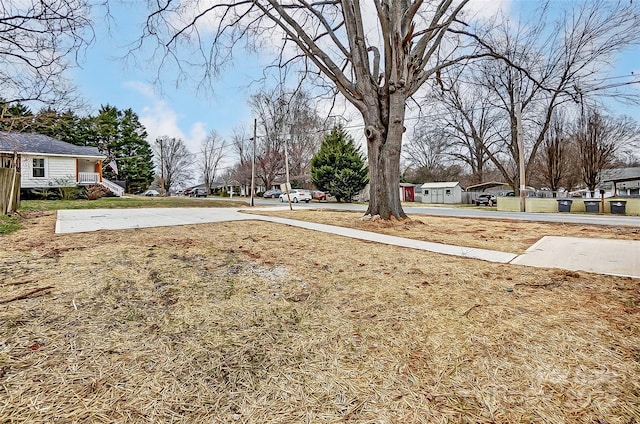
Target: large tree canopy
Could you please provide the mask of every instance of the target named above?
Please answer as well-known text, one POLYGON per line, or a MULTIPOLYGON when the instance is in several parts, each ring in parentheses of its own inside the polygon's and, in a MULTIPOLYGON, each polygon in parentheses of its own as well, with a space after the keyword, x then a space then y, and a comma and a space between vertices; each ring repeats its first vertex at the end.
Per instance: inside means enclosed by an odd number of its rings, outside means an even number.
MULTIPOLYGON (((316 70, 363 115, 370 175, 370 200, 368 212, 385 218, 406 216, 400 204, 399 190, 401 147, 408 101, 431 77, 438 79, 443 69, 481 57, 499 57, 512 66, 522 57, 511 57, 508 51, 500 52, 492 46, 505 47, 500 40, 474 26, 473 16, 465 16, 464 10, 471 0, 378 0, 290 1, 266 0, 232 0, 220 3, 201 0, 150 2, 151 7, 142 41, 157 40, 156 51, 162 51, 163 64, 174 58, 186 77, 192 74, 182 66, 197 65, 205 70, 205 76, 215 75, 220 66, 232 57, 229 50, 241 40, 252 42, 253 47, 273 52, 280 59, 275 63, 280 66, 300 64, 302 70, 316 70)), ((619 3, 592 0, 601 8, 615 8, 627 19, 616 26, 619 34, 639 26, 637 6, 629 2, 619 3)), ((591 33, 584 42, 596 45, 594 37, 610 37, 614 34, 591 33)), ((543 78, 537 85, 547 89, 543 78)), ((558 88, 565 91, 573 89, 565 86, 558 88)), ((571 31, 560 36, 572 37, 571 31)))
POLYGON ((407 217, 401 207, 398 187, 400 175, 400 155, 407 101, 430 77, 435 75, 443 68, 483 54, 470 47, 472 38, 464 36, 468 28, 462 21, 462 10, 470 0, 408 1, 375 0, 362 3, 358 0, 311 2, 302 1, 286 2, 273 0, 233 1, 213 4, 207 1, 184 0, 172 2, 153 3, 143 40, 155 39, 164 51, 164 58, 177 58, 179 66, 194 62, 192 50, 189 59, 179 56, 196 46, 207 74, 213 74, 229 57, 229 47, 241 40, 250 39, 262 47, 280 51, 280 65, 285 66, 295 62, 302 63, 305 69, 315 68, 361 113, 364 120, 370 175, 370 200, 368 213, 384 217, 407 217))

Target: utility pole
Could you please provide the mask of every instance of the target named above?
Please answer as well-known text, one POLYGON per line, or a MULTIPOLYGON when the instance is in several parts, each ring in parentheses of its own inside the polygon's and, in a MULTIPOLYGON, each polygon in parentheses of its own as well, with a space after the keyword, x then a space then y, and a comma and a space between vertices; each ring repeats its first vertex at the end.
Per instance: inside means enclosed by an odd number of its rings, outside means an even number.
POLYGON ((250 206, 254 207, 254 198, 255 176, 255 165, 256 149, 257 127, 257 118, 254 118, 253 144, 252 160, 251 173, 251 189, 250 206))
POLYGON ((519 179, 520 187, 519 191, 520 199, 520 212, 525 212, 526 208, 526 197, 525 164, 523 135, 522 120, 522 110, 521 112, 522 105, 520 95, 520 88, 519 75, 515 82, 515 103, 516 125, 516 133, 518 150, 519 170, 519 179))
POLYGON ((165 166, 163 153, 164 141, 163 139, 159 139, 160 146, 160 156, 161 176, 160 181, 161 185, 162 195, 166 197, 166 192, 164 184, 164 168, 165 166))
POLYGON ((290 195, 290 189, 289 191, 290 185, 289 173, 288 152, 288 137, 285 136, 284 142, 285 156, 286 183, 285 185, 289 206, 290 206, 290 210, 293 210, 290 195))

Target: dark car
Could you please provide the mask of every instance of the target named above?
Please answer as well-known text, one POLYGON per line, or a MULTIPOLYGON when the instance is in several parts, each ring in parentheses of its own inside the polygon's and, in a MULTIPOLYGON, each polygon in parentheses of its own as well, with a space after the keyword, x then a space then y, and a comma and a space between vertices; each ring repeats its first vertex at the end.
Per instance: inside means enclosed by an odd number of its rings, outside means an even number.
POLYGON ((267 190, 263 195, 264 198, 278 198, 282 193, 282 191, 278 189, 274 189, 270 190, 267 190))
POLYGON ((206 197, 207 195, 207 190, 203 188, 195 188, 191 190, 189 194, 190 197, 206 197))
POLYGON ((497 200, 495 195, 489 194, 481 194, 475 201, 475 205, 478 206, 483 205, 492 206, 496 204, 497 200))

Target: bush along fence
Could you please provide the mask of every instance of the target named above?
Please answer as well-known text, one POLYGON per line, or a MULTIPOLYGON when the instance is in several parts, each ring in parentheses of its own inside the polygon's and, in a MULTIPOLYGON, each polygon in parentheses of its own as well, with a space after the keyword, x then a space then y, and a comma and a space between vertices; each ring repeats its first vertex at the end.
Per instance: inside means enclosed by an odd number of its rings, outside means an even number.
POLYGON ((20 200, 20 174, 16 172, 13 168, 0 168, 0 214, 4 215, 10 213, 14 212, 18 209, 20 200))

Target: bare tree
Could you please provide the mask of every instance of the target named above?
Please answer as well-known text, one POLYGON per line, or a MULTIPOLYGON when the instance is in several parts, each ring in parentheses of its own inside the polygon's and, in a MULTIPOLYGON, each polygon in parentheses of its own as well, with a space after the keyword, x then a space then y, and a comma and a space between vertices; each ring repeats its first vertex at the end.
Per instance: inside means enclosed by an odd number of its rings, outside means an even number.
POLYGON ((504 120, 501 143, 484 147, 486 151, 507 182, 516 189, 520 186, 517 168, 520 152, 516 128, 516 117, 517 103, 520 98, 525 139, 524 144, 527 176, 536 162, 536 156, 543 145, 556 108, 568 102, 580 102, 587 98, 610 95, 628 98, 615 90, 621 87, 598 74, 615 54, 640 40, 640 15, 637 4, 626 2, 612 2, 601 0, 582 1, 575 7, 557 15, 557 20, 550 22, 551 8, 565 3, 548 2, 543 4, 536 15, 528 15, 525 21, 519 24, 515 31, 510 23, 501 27, 500 35, 491 40, 492 45, 501 45, 502 54, 512 63, 518 63, 518 70, 503 61, 484 61, 472 75, 475 82, 486 87, 494 106, 502 110, 504 120))
POLYGON ((498 140, 501 129, 499 125, 499 110, 492 106, 492 101, 486 90, 482 85, 469 83, 460 78, 460 72, 450 69, 442 73, 433 86, 432 94, 428 97, 429 103, 437 105, 434 113, 438 115, 432 120, 431 125, 441 130, 443 139, 447 140, 447 151, 452 158, 462 163, 471 170, 471 184, 483 183, 490 160, 488 152, 493 149, 498 140))
POLYGON ((282 88, 277 88, 269 91, 264 90, 251 96, 250 105, 254 114, 257 118, 260 135, 257 140, 256 167, 256 176, 263 181, 265 187, 270 188, 275 181, 283 176, 285 171, 285 158, 284 149, 286 140, 288 150, 290 173, 293 180, 304 182, 310 178, 310 160, 319 147, 323 133, 319 116, 311 105, 309 95, 303 91, 284 92, 282 88))
POLYGON ((434 121, 421 121, 414 129, 411 141, 407 142, 403 147, 403 155, 408 164, 408 168, 404 172, 404 178, 418 183, 422 182, 441 181, 449 180, 453 173, 456 174, 461 172, 460 166, 452 166, 450 152, 451 140, 441 127, 435 127, 434 121))
POLYGON ((207 194, 211 194, 211 188, 215 180, 219 165, 221 160, 225 157, 227 145, 225 140, 219 136, 220 135, 213 129, 207 136, 201 145, 200 153, 197 160, 200 170, 202 173, 202 180, 205 185, 207 190, 207 194))
POLYGON ((549 129, 543 141, 540 158, 542 175, 545 182, 553 193, 554 197, 561 186, 561 182, 566 179, 570 164, 568 155, 570 147, 570 139, 568 131, 566 127, 566 120, 563 114, 556 112, 554 115, 549 129))
POLYGON ((72 86, 65 75, 76 59, 79 52, 91 42, 93 38, 90 17, 90 8, 88 0, 22 0, 20 1, 0 1, 0 82, 5 105, 17 102, 38 101, 61 108, 67 107, 66 102, 71 100, 72 86))
POLYGON ((415 127, 410 141, 404 145, 404 156, 411 166, 419 168, 421 167, 433 169, 439 165, 447 155, 450 142, 444 132, 441 128, 435 128, 426 122, 421 122, 415 127))
POLYGON ((284 175, 285 166, 284 139, 288 136, 287 132, 286 117, 284 111, 287 103, 285 98, 275 93, 260 92, 251 96, 249 103, 254 114, 257 118, 260 135, 256 141, 256 175, 263 183, 266 188, 270 188, 276 180, 284 175))
POLYGON ((311 164, 311 160, 313 156, 319 149, 324 133, 321 119, 311 103, 310 95, 303 91, 296 91, 290 97, 285 110, 288 130, 288 153, 290 173, 292 179, 297 181, 301 184, 310 181, 311 164))
POLYGON ((244 128, 239 128, 234 130, 234 134, 232 136, 232 148, 237 160, 233 168, 226 171, 225 176, 225 181, 232 180, 238 181, 240 184, 248 187, 251 183, 251 178, 252 168, 251 164, 253 159, 253 139, 248 135, 248 131, 244 128))
MULTIPOLYGON (((177 57, 178 52, 195 45, 207 74, 212 75, 229 58, 228 47, 249 36, 262 47, 275 41, 282 42, 279 64, 283 66, 299 63, 304 70, 315 68, 361 113, 364 120, 370 175, 370 200, 367 214, 379 214, 383 218, 405 218, 398 190, 402 141, 407 99, 414 95, 428 79, 444 68, 491 52, 479 52, 469 48, 469 26, 462 21, 464 8, 470 0, 395 1, 387 0, 360 1, 353 0, 309 2, 305 1, 287 2, 272 0, 253 0, 216 3, 197 1, 188 3, 182 2, 167 2, 153 8, 147 20, 147 25, 141 41, 153 39, 164 52, 164 59, 177 57), (211 28, 212 21, 217 22, 210 38, 206 39, 205 28, 211 28), (372 2, 375 7, 375 17, 369 14, 372 2)), ((178 61, 178 65, 195 62, 192 56, 188 61, 178 61)))
POLYGON ((156 164, 160 175, 160 185, 165 195, 169 195, 170 191, 190 178, 190 168, 192 164, 191 154, 187 149, 184 141, 178 138, 172 138, 168 136, 163 136, 157 138, 153 147, 156 164))
POLYGON ((625 144, 634 143, 640 138, 640 129, 636 123, 625 118, 614 118, 603 115, 595 109, 589 108, 580 117, 574 137, 578 149, 583 181, 593 196, 595 192, 595 187, 600 181, 601 171, 611 166, 615 159, 616 155, 625 144))

